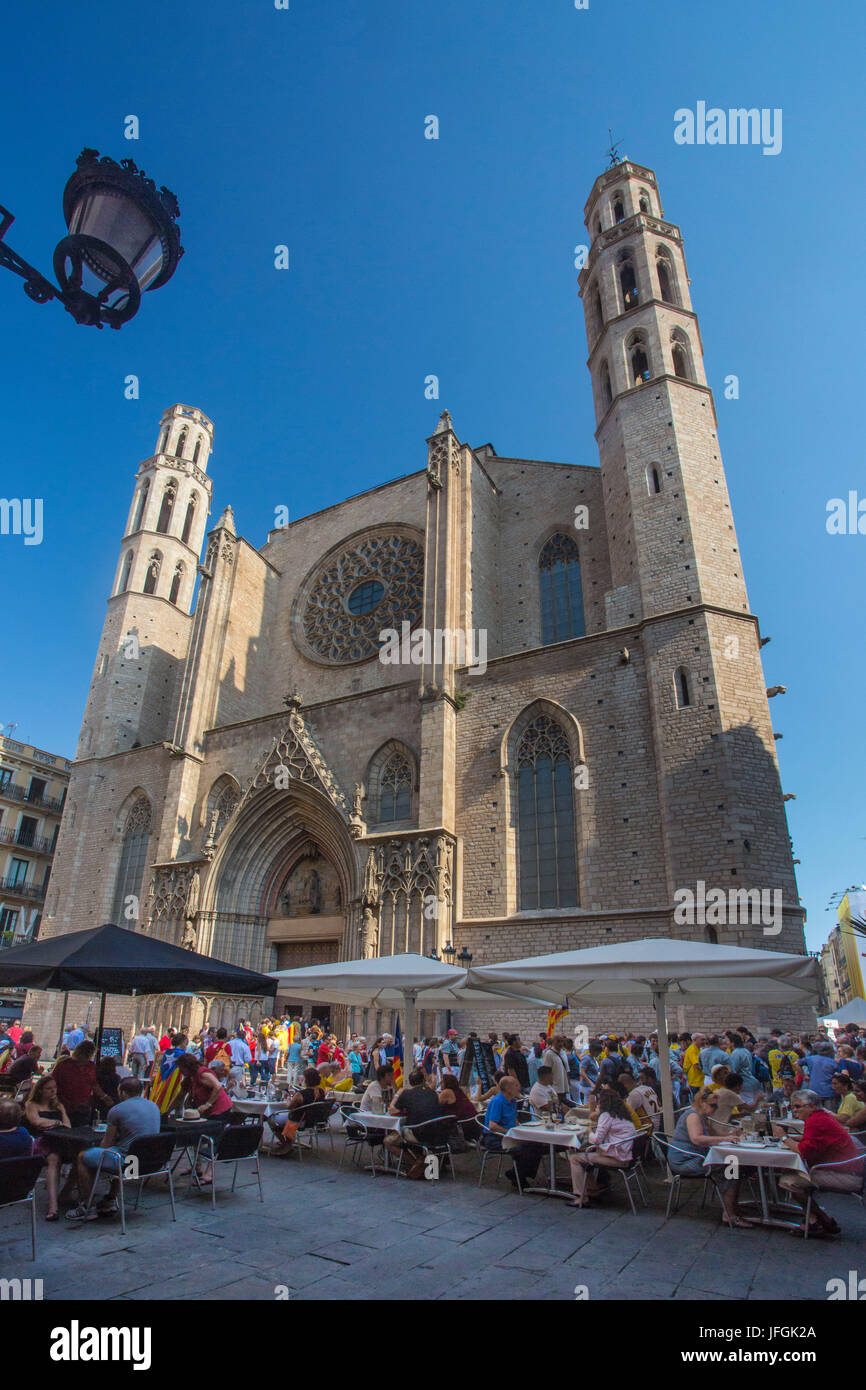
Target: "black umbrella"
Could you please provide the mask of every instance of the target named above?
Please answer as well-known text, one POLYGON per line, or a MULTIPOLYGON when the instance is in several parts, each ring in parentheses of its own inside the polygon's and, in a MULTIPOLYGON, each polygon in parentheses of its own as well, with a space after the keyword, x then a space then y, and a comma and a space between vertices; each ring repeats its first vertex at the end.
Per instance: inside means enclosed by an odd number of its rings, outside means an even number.
POLYGON ((265 996, 275 995, 275 982, 271 977, 185 949, 112 923, 95 928, 63 934, 0 952, 0 985, 99 993, 101 998, 98 1038, 101 1046, 106 994, 150 994, 186 992, 237 993, 265 996))

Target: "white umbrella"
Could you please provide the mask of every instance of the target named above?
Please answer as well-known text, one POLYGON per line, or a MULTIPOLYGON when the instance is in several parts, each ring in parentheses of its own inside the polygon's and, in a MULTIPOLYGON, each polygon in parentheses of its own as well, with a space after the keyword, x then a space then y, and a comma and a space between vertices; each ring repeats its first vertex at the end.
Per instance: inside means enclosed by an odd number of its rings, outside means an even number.
POLYGON ((866 1023, 866 1000, 857 996, 838 1009, 823 1016, 821 1021, 826 1024, 833 1024, 841 1028, 850 1023, 866 1023))
POLYGON ((626 1005, 653 998, 659 1039, 660 1075, 666 1133, 673 1132, 673 1099, 667 1036, 666 1001, 695 1005, 737 1004, 741 1010, 750 1005, 777 1005, 809 1002, 818 996, 818 961, 808 956, 664 938, 649 938, 612 945, 557 953, 491 965, 470 967, 470 984, 504 993, 513 988, 557 995, 559 1004, 626 1005))

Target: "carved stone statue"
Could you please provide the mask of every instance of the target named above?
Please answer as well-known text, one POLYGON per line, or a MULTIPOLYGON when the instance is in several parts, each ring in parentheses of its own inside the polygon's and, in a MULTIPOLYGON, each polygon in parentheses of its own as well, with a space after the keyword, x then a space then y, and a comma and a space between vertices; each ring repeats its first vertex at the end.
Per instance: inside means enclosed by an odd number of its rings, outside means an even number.
POLYGON ((182 947, 188 950, 195 951, 197 948, 197 933, 195 924, 192 918, 187 918, 185 922, 182 940, 182 947))
POLYGON ((369 959, 375 957, 376 953, 378 930, 377 914, 371 906, 365 906, 363 910, 362 922, 359 929, 360 958, 369 959))

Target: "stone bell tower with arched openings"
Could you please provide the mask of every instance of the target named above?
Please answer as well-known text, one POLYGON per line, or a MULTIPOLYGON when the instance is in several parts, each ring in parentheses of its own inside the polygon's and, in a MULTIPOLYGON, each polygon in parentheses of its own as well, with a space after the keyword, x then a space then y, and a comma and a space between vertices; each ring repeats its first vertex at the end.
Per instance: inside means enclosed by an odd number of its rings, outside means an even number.
MULTIPOLYGON (((668 893, 694 886, 697 878, 724 890, 781 887, 787 907, 798 903, 761 660, 758 621, 750 612, 718 438, 714 401, 705 376, 699 323, 692 304, 680 229, 665 219, 654 171, 622 159, 596 178, 584 209, 591 247, 579 281, 584 306, 611 573, 606 602, 608 629, 641 624, 640 641, 647 681, 646 697, 652 728, 668 893)), ((799 930, 791 932, 791 949, 802 949, 799 930)), ((753 938, 740 943, 764 947, 769 942, 753 938)))
POLYGON ((206 472, 213 442, 213 424, 201 411, 178 403, 163 413, 155 453, 140 464, 124 533, 78 745, 76 758, 104 756, 172 738, 177 683, 188 648, 193 593, 212 494, 212 483, 206 472))

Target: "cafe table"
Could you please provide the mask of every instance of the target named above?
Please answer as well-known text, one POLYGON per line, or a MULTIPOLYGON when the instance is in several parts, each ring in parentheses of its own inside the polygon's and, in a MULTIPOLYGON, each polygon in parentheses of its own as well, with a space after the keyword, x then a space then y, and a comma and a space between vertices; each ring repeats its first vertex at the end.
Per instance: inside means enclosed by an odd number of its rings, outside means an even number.
MULTIPOLYGON (((370 1131, 388 1131, 400 1133, 404 1117, 357 1110, 352 1113, 347 1122, 354 1126, 358 1126, 370 1131)), ((374 1175, 378 1172, 396 1174, 396 1168, 391 1168, 388 1164, 388 1150, 385 1148, 385 1164, 374 1164, 373 1159, 373 1150, 375 1146, 371 1146, 371 1161, 370 1170, 374 1175)))
POLYGON ((549 1186, 522 1186, 523 1193, 537 1193, 568 1198, 574 1196, 571 1188, 564 1190, 556 1185, 555 1157, 557 1148, 578 1150, 582 1148, 589 1128, 588 1123, 571 1124, 565 1123, 553 1125, 548 1121, 533 1121, 515 1126, 507 1131, 506 1138, 522 1143, 526 1142, 546 1144, 549 1150, 549 1186))
POLYGON ((723 1169, 733 1156, 741 1169, 747 1167, 755 1168, 760 1194, 761 1224, 786 1229, 798 1229, 803 1219, 803 1209, 797 1204, 779 1201, 775 1186, 775 1173, 780 1170, 796 1172, 808 1176, 808 1170, 800 1155, 775 1140, 763 1140, 759 1143, 746 1143, 720 1139, 708 1152, 703 1165, 708 1169, 714 1165, 721 1165, 723 1169), (785 1220, 771 1215, 771 1206, 796 1216, 797 1220, 785 1220), (772 1187, 772 1194, 768 1194, 767 1177, 772 1187))

